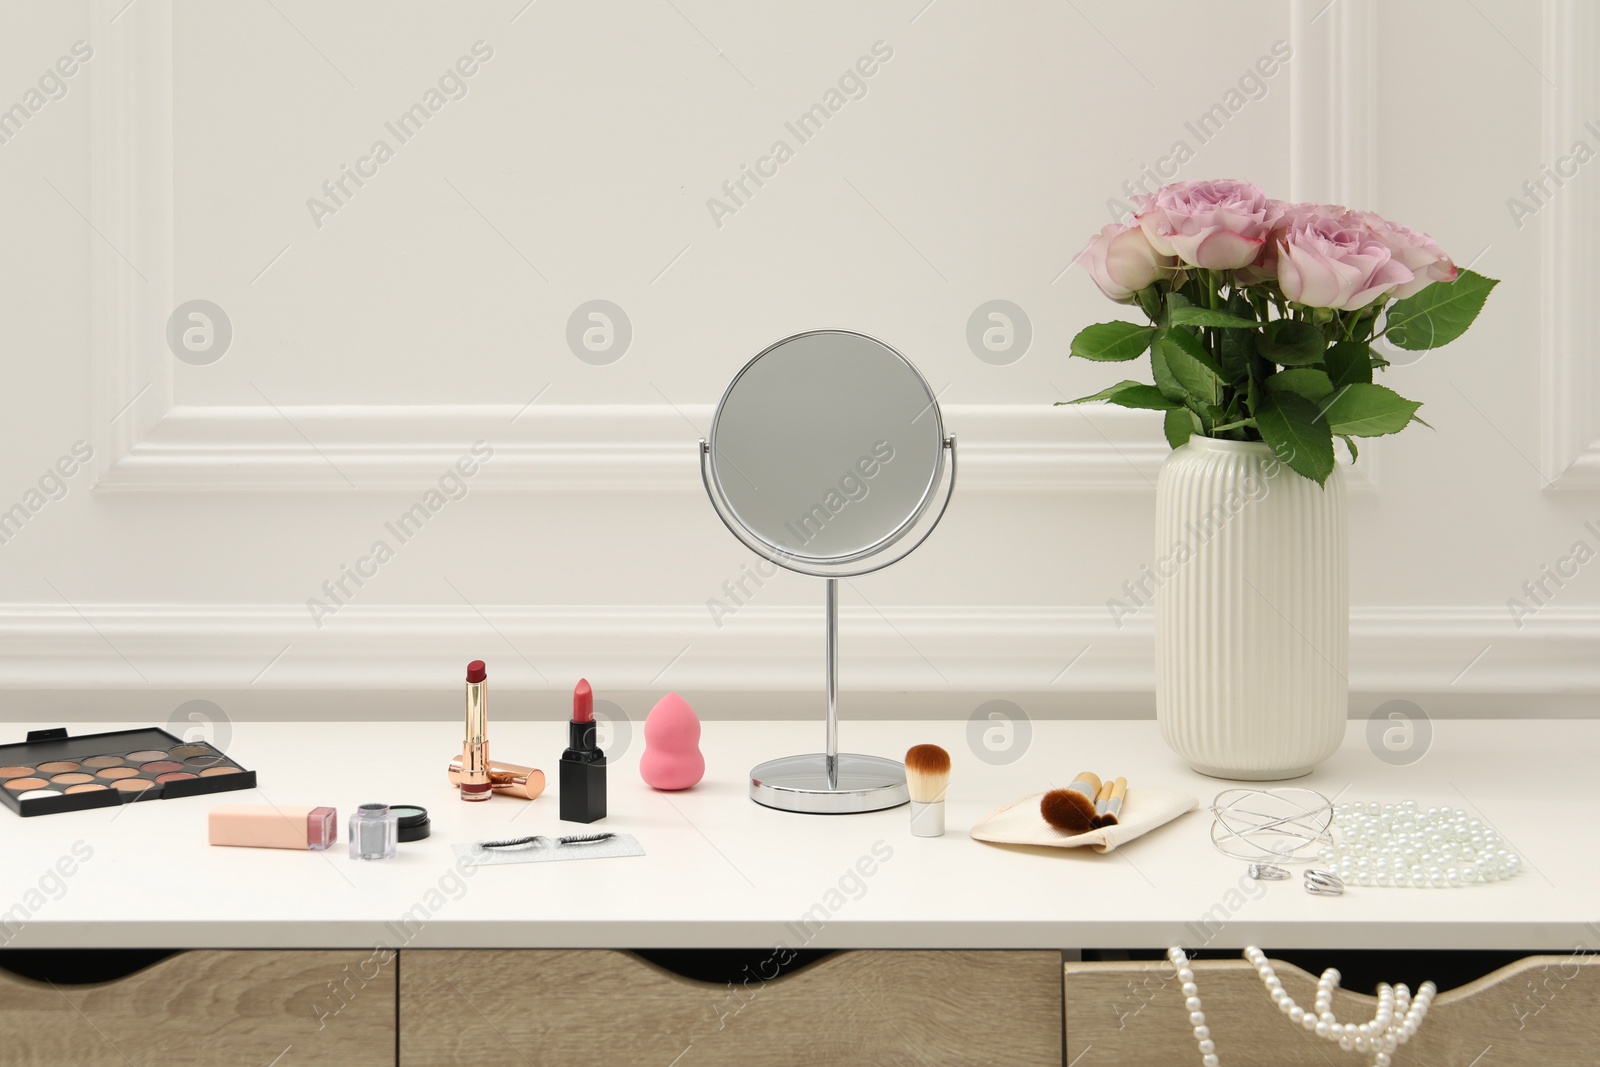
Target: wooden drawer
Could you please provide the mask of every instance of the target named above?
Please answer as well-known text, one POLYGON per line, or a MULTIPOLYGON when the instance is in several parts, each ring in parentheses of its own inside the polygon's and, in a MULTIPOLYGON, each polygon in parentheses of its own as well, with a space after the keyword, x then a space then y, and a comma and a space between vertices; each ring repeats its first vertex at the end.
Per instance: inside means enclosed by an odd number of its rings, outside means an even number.
POLYGON ((766 983, 756 977, 742 989, 685 979, 623 952, 604 950, 405 950, 402 961, 400 1063, 405 1067, 454 1067, 466 1063, 506 1062, 606 1067, 623 1064, 693 1067, 775 1064, 797 1067, 869 1063, 882 1067, 990 1064, 1058 1066, 1061 1062, 1060 953, 1053 951, 857 951, 840 953, 766 983))
POLYGON ((326 1065, 333 1067, 385 1067, 395 1060, 395 970, 392 958, 383 966, 370 949, 343 951, 191 951, 172 956, 122 979, 86 985, 51 985, 0 971, 0 1067, 37 1067, 44 1064, 70 1064, 74 1067, 126 1067, 130 1064, 172 1067, 237 1067, 241 1064, 326 1065))
MULTIPOLYGON (((1530 956, 1469 984, 1437 995, 1417 1036, 1394 1056, 1405 1067, 1542 1067, 1595 1062, 1595 1048, 1600 1046, 1600 964, 1586 952, 1569 956, 1530 956)), ((1082 1061, 1084 1067, 1144 1067, 1201 1063, 1177 981, 1167 963, 1065 963, 1067 1063, 1082 1061)), ((1204 1011, 1222 1063, 1230 1067, 1328 1067, 1329 1062, 1368 1062, 1371 1056, 1356 1057, 1292 1025, 1272 1003, 1252 966, 1243 960, 1193 962, 1204 1011)), ((1275 960, 1273 968, 1296 1003, 1306 1008, 1315 1001, 1316 976, 1275 960)), ((1372 1019, 1376 998, 1339 990, 1332 1008, 1341 1021, 1362 1022, 1372 1019)))

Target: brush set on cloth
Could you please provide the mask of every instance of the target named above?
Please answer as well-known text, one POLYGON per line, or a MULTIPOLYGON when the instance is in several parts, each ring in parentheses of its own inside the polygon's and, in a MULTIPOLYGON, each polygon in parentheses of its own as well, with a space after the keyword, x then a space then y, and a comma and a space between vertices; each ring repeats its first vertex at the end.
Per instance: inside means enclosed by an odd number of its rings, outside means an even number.
POLYGON ((1079 773, 1067 787, 1030 795, 994 811, 970 831, 974 839, 991 843, 1074 847, 1089 846, 1105 853, 1162 825, 1195 808, 1199 801, 1191 795, 1150 786, 1129 787, 1126 777, 1103 779, 1092 771, 1079 773))

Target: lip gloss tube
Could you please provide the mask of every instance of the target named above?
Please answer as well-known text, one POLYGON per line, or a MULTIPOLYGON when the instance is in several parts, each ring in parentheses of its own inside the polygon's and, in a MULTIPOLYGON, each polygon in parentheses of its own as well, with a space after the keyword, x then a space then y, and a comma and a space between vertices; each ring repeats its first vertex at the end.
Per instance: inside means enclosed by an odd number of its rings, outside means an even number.
POLYGON ((337 813, 333 807, 276 807, 268 805, 221 805, 211 809, 208 816, 208 832, 210 845, 257 847, 321 851, 329 848, 337 840, 337 813))
POLYGON ((486 668, 484 661, 475 660, 468 665, 466 679, 465 731, 458 790, 462 800, 476 802, 490 799, 493 795, 489 758, 486 668))

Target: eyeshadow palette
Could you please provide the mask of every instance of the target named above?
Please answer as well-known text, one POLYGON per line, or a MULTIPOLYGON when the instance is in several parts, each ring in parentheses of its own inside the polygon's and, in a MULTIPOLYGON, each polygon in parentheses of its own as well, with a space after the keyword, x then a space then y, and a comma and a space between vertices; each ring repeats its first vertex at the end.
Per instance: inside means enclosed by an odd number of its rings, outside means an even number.
POLYGON ((0 800, 24 817, 115 805, 132 801, 175 798, 256 787, 256 775, 205 742, 187 742, 161 729, 147 728, 68 737, 65 729, 32 731, 24 743, 0 746, 0 800))

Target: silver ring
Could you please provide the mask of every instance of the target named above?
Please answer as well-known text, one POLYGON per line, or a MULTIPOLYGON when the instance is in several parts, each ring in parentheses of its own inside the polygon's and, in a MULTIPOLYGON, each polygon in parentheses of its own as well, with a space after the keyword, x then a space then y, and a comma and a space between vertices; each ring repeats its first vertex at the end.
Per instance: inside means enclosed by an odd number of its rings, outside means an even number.
POLYGON ((1316 869, 1308 869, 1304 874, 1304 887, 1307 892, 1314 895, 1338 896, 1343 894, 1345 890, 1345 883, 1339 876, 1328 871, 1316 869))
POLYGON ((1291 876, 1287 869, 1274 865, 1258 863, 1250 863, 1247 868, 1248 877, 1257 880, 1288 880, 1291 876))

